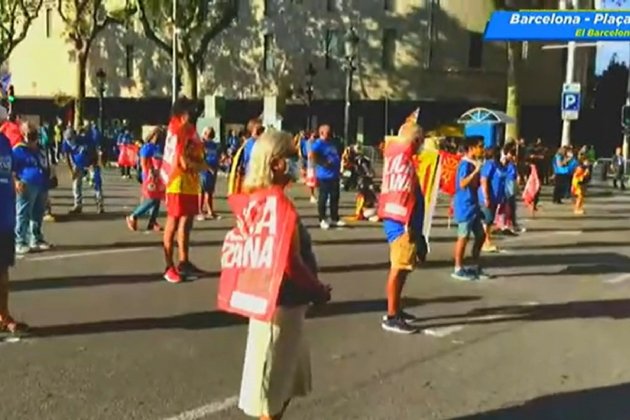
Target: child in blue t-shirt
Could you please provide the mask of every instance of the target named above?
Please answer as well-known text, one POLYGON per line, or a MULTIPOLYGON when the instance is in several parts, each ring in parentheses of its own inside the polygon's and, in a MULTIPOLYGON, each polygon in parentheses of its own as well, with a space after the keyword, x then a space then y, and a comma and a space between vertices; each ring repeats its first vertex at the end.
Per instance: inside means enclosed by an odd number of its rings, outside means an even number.
POLYGON ((221 218, 214 210, 213 205, 213 197, 215 189, 217 175, 219 167, 220 154, 219 145, 215 140, 215 131, 211 128, 206 128, 203 133, 202 137, 204 148, 204 157, 209 169, 201 173, 202 192, 200 196, 198 220, 215 219, 221 218))
POLYGON ((483 137, 466 137, 463 142, 465 153, 457 168, 456 177, 456 191, 453 198, 454 219, 457 224, 457 239, 454 254, 455 265, 452 277, 459 280, 478 280, 489 278, 483 272, 479 264, 480 253, 485 239, 484 230, 482 224, 481 210, 479 204, 479 195, 478 191, 480 183, 481 160, 483 153, 483 137), (473 268, 466 268, 463 264, 465 251, 471 234, 474 239, 472 252, 473 268))

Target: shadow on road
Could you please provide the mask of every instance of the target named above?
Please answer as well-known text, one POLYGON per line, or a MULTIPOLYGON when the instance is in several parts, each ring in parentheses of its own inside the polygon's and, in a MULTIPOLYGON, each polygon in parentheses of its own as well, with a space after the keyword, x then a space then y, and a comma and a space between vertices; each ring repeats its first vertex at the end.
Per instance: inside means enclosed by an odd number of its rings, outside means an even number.
MULTIPOLYGON (((46 326, 33 329, 33 335, 41 337, 62 336, 148 330, 167 329, 199 330, 226 327, 245 324, 247 320, 242 317, 215 310, 158 318, 142 318, 98 321, 94 322, 46 326)), ((386 307, 386 302, 383 298, 374 300, 350 301, 334 301, 324 306, 311 308, 307 318, 323 318, 335 316, 377 312, 383 312, 386 307)), ((430 299, 417 299, 411 298, 405 299, 405 306, 414 307, 435 303, 453 303, 479 300, 480 296, 443 296, 430 299)))
POLYGON ((533 399, 520 405, 468 416, 460 417, 453 420, 568 420, 593 420, 597 419, 614 420, 624 420, 629 418, 630 412, 630 384, 621 384, 612 386, 548 395, 533 399))
POLYGON ((447 315, 420 319, 424 322, 449 319, 459 319, 455 321, 434 322, 423 326, 423 328, 432 328, 456 325, 478 325, 518 321, 548 321, 572 319, 594 319, 598 318, 621 319, 630 318, 630 299, 618 299, 614 300, 583 301, 535 305, 521 305, 478 308, 463 314, 447 315))

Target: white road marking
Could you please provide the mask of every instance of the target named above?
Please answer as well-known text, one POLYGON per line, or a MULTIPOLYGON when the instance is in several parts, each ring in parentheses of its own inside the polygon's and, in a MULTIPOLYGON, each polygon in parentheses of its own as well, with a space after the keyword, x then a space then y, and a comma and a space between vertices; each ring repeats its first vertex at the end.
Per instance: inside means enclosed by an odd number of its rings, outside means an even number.
POLYGON ((137 247, 135 248, 120 248, 104 250, 98 250, 81 252, 64 254, 46 255, 42 256, 28 257, 22 260, 31 262, 38 261, 43 261, 60 260, 65 259, 86 257, 109 254, 125 253, 138 252, 152 249, 152 247, 137 247))
POLYGON ((628 280, 630 280, 630 273, 623 273, 616 276, 606 280, 604 280, 604 283, 611 284, 616 284, 624 282, 628 280))
POLYGON ((458 332, 464 329, 464 325, 455 325, 451 326, 434 328, 430 328, 422 330, 423 334, 435 337, 442 338, 454 333, 458 332))
POLYGON ((175 416, 164 419, 165 420, 195 420, 224 411, 237 405, 238 401, 238 396, 232 396, 221 401, 217 401, 179 414, 175 416))

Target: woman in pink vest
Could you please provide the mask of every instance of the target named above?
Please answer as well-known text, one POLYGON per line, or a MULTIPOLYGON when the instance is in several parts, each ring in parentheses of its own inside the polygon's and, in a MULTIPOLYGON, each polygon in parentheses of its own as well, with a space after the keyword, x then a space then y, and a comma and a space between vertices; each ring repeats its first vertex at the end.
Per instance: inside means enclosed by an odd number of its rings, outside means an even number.
POLYGON ((390 249, 390 269, 387 280, 387 312, 382 321, 382 328, 386 331, 410 335, 418 330, 409 323, 415 320, 414 316, 403 311, 401 303, 401 295, 407 277, 419 261, 418 251, 422 236, 424 213, 424 200, 414 165, 413 159, 423 139, 422 129, 416 123, 405 123, 401 128, 397 137, 386 141, 384 148, 384 158, 383 179, 379 201, 378 215, 383 221, 383 225, 390 249))
POLYGON ((157 222, 157 218, 159 214, 161 201, 165 198, 165 187, 160 176, 160 172, 162 161, 163 146, 160 141, 163 136, 161 130, 156 128, 151 134, 139 152, 142 174, 142 190, 143 202, 125 219, 130 230, 135 231, 138 229, 138 218, 143 216, 149 213, 149 219, 147 227, 147 231, 154 231, 158 232, 162 230, 161 226, 157 222))

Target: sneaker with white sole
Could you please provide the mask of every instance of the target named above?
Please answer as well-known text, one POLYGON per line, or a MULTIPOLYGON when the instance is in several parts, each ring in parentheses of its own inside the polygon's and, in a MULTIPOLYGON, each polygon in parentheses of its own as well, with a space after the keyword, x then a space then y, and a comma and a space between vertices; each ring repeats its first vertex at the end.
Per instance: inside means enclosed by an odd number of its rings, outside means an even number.
POLYGON ((204 215, 202 214, 200 214, 196 216, 196 220, 199 221, 204 221, 206 220, 204 215))
POLYGON ((20 245, 16 245, 15 249, 15 253, 18 255, 23 255, 28 254, 31 250, 30 246, 18 244, 20 245))
POLYGON ((401 334, 414 334, 418 332, 418 329, 410 325, 404 320, 398 317, 388 317, 382 321, 381 325, 383 330, 390 332, 401 334))
POLYGON ((347 224, 346 222, 342 220, 337 220, 339 221, 334 221, 330 224, 333 226, 337 228, 342 228, 347 226, 347 224))
POLYGON ((316 197, 312 196, 310 198, 310 203, 312 204, 316 204, 318 201, 316 197))
POLYGON ((33 250, 42 251, 47 251, 51 249, 52 247, 53 246, 45 241, 41 241, 34 244, 29 247, 33 250))
POLYGON ((330 224, 325 220, 321 220, 323 221, 320 221, 320 228, 324 230, 328 230, 330 228, 330 224))

